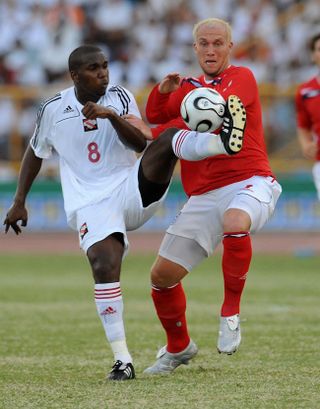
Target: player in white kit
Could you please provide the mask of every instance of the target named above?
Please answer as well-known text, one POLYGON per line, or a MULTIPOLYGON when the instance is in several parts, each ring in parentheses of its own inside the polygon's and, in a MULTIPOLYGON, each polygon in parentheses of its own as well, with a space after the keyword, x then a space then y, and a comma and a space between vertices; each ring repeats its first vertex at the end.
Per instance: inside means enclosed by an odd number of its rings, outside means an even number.
POLYGON ((69 225, 79 232, 80 245, 86 254, 91 266, 95 283, 95 300, 98 313, 114 355, 115 362, 108 376, 110 380, 127 380, 136 377, 131 356, 127 348, 123 320, 123 305, 120 283, 121 263, 128 247, 126 231, 138 228, 152 216, 166 195, 179 152, 179 157, 195 160, 218 154, 233 154, 230 140, 234 123, 238 120, 237 105, 233 108, 227 106, 226 115, 228 119, 223 136, 204 134, 199 139, 196 132, 182 132, 174 128, 166 130, 158 139, 148 146, 141 159, 137 160, 135 152, 142 152, 146 147, 147 143, 143 133, 121 117, 130 114, 141 117, 133 95, 122 86, 109 86, 108 62, 102 51, 97 46, 83 45, 74 50, 69 56, 69 69, 74 86, 62 91, 43 103, 39 110, 36 127, 22 162, 15 198, 4 222, 6 233, 10 227, 18 234, 22 232, 20 226, 26 226, 28 217, 25 205, 26 197, 41 167, 42 160, 50 157, 55 150, 60 160, 60 171, 65 210, 69 225))

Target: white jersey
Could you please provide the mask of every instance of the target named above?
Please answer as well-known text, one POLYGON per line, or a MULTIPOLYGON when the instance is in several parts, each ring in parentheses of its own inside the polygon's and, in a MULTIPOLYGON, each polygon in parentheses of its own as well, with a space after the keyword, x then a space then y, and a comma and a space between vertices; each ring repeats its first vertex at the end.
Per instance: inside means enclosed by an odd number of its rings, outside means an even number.
MULTIPOLYGON (((82 113, 83 105, 76 99, 74 87, 70 87, 44 102, 39 110, 36 127, 30 142, 36 156, 43 159, 49 158, 55 150, 60 158, 60 173, 65 209, 69 225, 75 229, 75 211, 83 207, 99 201, 111 195, 115 188, 119 186, 128 176, 136 160, 135 152, 123 145, 111 123, 108 119, 89 120, 84 117, 82 113)), ((114 110, 118 115, 131 114, 141 117, 134 96, 126 89, 120 86, 109 86, 105 94, 97 103, 114 110)))

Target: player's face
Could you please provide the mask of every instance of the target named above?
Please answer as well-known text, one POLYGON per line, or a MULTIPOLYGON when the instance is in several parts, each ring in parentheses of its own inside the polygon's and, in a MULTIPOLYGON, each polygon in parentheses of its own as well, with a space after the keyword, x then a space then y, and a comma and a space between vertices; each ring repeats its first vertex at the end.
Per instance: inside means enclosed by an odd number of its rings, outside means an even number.
POLYGON ((87 54, 84 58, 84 62, 78 69, 78 70, 72 73, 72 78, 76 87, 78 95, 81 94, 82 98, 85 97, 85 99, 96 102, 99 98, 105 94, 109 81, 108 61, 105 56, 102 52, 95 52, 87 54))
POLYGON ((320 67, 320 39, 318 40, 317 40, 315 44, 314 51, 312 52, 312 56, 313 60, 318 67, 320 67))
POLYGON ((220 74, 224 69, 228 68, 231 49, 233 44, 228 37, 228 34, 224 25, 217 23, 213 25, 204 25, 199 27, 194 45, 195 52, 197 56, 199 64, 208 80, 220 74))

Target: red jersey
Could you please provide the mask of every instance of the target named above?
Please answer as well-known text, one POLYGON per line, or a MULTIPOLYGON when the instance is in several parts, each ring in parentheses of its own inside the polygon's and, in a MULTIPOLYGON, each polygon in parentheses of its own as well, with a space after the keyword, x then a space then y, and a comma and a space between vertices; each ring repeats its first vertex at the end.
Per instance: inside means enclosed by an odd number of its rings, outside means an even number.
POLYGON ((171 93, 159 94, 158 83, 152 90, 147 102, 146 115, 149 122, 155 124, 162 124, 152 129, 153 138, 157 138, 162 131, 170 127, 176 127, 182 129, 188 129, 180 115, 180 106, 183 98, 188 92, 197 87, 207 87, 215 89, 226 99, 229 95, 233 94, 239 97, 246 108, 247 120, 245 131, 243 148, 239 154, 232 156, 220 155, 195 162, 181 160, 181 178, 184 189, 188 196, 201 194, 255 176, 268 176, 272 174, 267 156, 263 133, 261 108, 256 81, 251 71, 247 68, 243 67, 230 66, 209 83, 205 81, 204 75, 197 78, 185 78, 181 81, 179 89, 171 93))
POLYGON ((320 159, 320 84, 315 76, 314 78, 300 85, 297 91, 296 96, 296 105, 297 123, 298 127, 312 131, 317 139, 318 148, 316 160, 319 161, 320 159))

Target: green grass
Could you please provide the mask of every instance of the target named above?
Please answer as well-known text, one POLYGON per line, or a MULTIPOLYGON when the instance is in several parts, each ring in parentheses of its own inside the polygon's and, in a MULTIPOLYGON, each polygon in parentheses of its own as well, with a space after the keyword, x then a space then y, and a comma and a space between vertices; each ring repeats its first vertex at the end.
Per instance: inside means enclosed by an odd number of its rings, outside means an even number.
POLYGON ((221 356, 215 351, 219 310, 222 297, 222 287, 219 256, 209 260, 187 277, 184 283, 188 298, 188 314, 190 334, 199 346, 199 355, 189 366, 180 368, 171 376, 150 378, 142 374, 143 369, 153 362, 158 348, 165 344, 165 337, 155 316, 150 296, 148 271, 154 256, 129 256, 125 261, 122 275, 128 345, 134 358, 137 375, 137 380, 121 383, 111 383, 104 380, 112 364, 112 357, 95 310, 91 273, 85 258, 80 256, 0 256, 0 408, 78 409, 161 408, 238 409, 277 408, 281 409, 320 408, 320 350, 319 346, 320 311, 319 304, 320 284, 319 273, 320 263, 317 258, 295 258, 275 256, 254 257, 242 305, 242 324, 243 340, 239 352, 232 356, 221 356))

